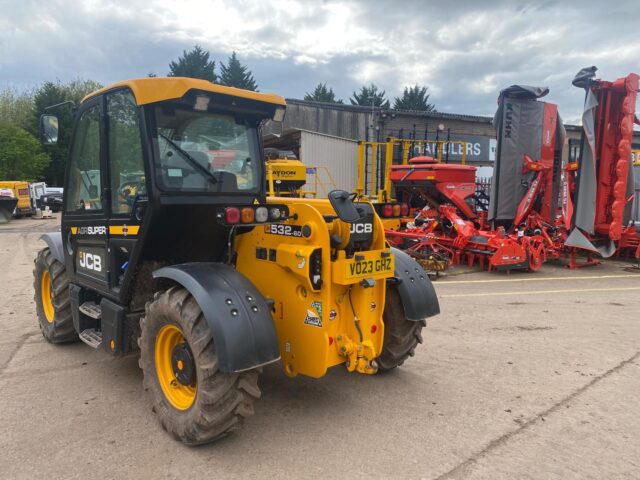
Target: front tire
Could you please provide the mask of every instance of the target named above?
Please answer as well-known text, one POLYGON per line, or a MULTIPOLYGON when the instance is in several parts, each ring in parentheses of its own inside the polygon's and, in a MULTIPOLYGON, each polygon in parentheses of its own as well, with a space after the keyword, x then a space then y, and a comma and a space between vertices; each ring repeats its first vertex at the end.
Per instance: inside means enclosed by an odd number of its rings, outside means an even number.
POLYGON ((386 299, 383 317, 385 328, 382 353, 376 360, 379 372, 383 372, 391 370, 402 365, 407 358, 414 355, 416 347, 423 342, 422 335, 422 330, 426 324, 426 320, 416 321, 409 321, 406 317, 399 293, 395 287, 388 287, 386 294, 386 299))
POLYGON ((141 353, 140 366, 143 371, 145 389, 152 395, 153 408, 163 427, 175 438, 188 445, 198 445, 214 441, 241 427, 247 417, 253 414, 253 403, 261 394, 258 385, 258 369, 232 374, 220 371, 212 334, 199 306, 190 293, 182 287, 173 287, 166 291, 157 293, 153 302, 147 303, 145 316, 141 320, 141 335, 139 343, 141 353))
POLYGON ((53 344, 70 342, 78 340, 78 336, 73 324, 69 293, 69 281, 65 267, 62 263, 55 259, 48 247, 39 251, 35 261, 34 270, 34 285, 36 309, 40 328, 45 339, 53 344))

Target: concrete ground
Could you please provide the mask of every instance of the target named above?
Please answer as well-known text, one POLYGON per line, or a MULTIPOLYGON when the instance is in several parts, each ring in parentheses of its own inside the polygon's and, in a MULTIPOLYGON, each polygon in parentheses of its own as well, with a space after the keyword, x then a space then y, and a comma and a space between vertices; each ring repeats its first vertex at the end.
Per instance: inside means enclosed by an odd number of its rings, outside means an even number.
POLYGON ((574 271, 548 264, 539 273, 506 275, 481 273, 449 276, 435 282, 443 313, 430 321, 424 332, 425 343, 404 366, 389 374, 371 377, 348 373, 336 367, 324 379, 286 378, 278 365, 267 368, 261 379, 263 395, 245 429, 215 444, 198 448, 187 448, 168 437, 157 423, 143 388, 136 358, 114 359, 81 343, 53 347, 42 338, 36 322, 31 273, 40 232, 55 229, 57 221, 22 219, 0 226, 0 426, 0 478, 155 478, 279 478, 572 479, 640 478, 640 275, 624 270, 624 263, 608 262, 598 267, 574 271))

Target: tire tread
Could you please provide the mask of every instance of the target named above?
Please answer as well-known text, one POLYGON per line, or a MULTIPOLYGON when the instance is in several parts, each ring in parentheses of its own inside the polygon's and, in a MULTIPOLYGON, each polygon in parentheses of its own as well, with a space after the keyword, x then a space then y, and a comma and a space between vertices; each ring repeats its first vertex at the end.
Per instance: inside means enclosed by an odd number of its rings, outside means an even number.
POLYGON ((219 370, 214 341, 207 323, 198 304, 186 289, 174 286, 163 292, 156 293, 153 302, 147 303, 144 316, 140 320, 141 334, 139 341, 141 356, 139 364, 143 371, 143 385, 152 395, 153 409, 158 416, 162 427, 176 439, 188 445, 198 445, 214 441, 242 427, 246 418, 254 414, 253 402, 260 397, 260 390, 258 386, 259 369, 238 373, 227 373, 219 370), (154 355, 155 335, 163 318, 174 320, 185 333, 195 358, 198 380, 198 389, 194 403, 188 410, 180 411, 172 407, 165 398, 159 385, 155 371, 154 355))

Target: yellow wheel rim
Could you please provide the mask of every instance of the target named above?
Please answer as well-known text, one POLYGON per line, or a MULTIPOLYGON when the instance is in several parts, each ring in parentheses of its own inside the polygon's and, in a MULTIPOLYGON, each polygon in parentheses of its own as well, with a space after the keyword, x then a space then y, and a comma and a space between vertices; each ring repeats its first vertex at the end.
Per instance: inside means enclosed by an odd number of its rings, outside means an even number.
POLYGON ((53 323, 55 314, 53 303, 53 294, 51 281, 51 277, 49 271, 45 270, 41 277, 41 298, 44 314, 46 319, 48 323, 53 323))
POLYGON ((172 354, 176 346, 185 342, 184 335, 180 328, 175 325, 164 325, 157 334, 155 345, 155 361, 157 376, 160 386, 166 398, 173 407, 179 410, 186 410, 191 407, 195 399, 197 390, 197 385, 184 385, 178 381, 172 362, 172 354))

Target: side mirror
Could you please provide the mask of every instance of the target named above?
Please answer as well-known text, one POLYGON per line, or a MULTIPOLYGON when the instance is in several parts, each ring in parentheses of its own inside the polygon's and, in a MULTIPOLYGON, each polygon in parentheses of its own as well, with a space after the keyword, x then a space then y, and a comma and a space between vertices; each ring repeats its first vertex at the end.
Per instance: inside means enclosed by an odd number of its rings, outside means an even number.
POLYGON ((347 223, 353 223, 361 219, 361 217, 353 202, 355 195, 343 190, 332 190, 327 196, 339 219, 347 223))
POLYGON ((41 142, 45 145, 53 145, 57 144, 58 139, 58 135, 59 125, 58 119, 55 115, 43 114, 40 118, 40 134, 41 142))

